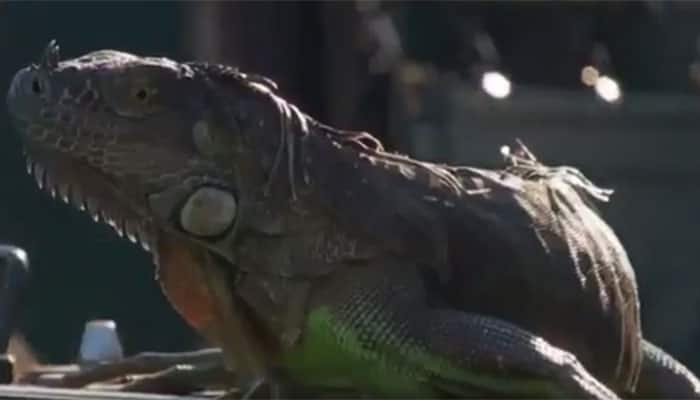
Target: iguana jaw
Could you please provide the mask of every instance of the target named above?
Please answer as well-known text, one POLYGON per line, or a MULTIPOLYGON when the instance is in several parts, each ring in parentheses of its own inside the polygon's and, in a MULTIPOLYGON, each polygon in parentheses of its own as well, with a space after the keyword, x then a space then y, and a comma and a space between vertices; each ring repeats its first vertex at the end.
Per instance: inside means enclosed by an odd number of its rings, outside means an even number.
MULTIPOLYGON (((69 204, 91 216, 95 222, 102 222, 112 227, 119 236, 140 245, 144 250, 158 252, 158 237, 175 234, 199 241, 196 234, 207 232, 189 232, 183 225, 182 216, 187 215, 192 225, 219 229, 227 233, 232 222, 222 221, 222 214, 211 214, 205 211, 213 207, 221 211, 221 201, 228 205, 230 191, 222 181, 199 175, 187 176, 177 183, 165 186, 161 190, 145 191, 142 186, 110 175, 78 158, 74 158, 31 140, 25 140, 24 150, 28 174, 34 178, 38 187, 57 199, 69 204), (199 203, 199 210, 184 206, 193 203, 199 203), (220 196, 212 198, 211 192, 220 196), (209 195, 202 198, 204 191, 209 195)), ((232 221, 235 216, 237 206, 234 199, 228 217, 232 221)), ((26 130, 46 129, 34 126, 26 130)), ((227 218, 226 209, 223 218, 227 218)))
POLYGON ((55 154, 31 143, 26 143, 25 148, 27 171, 34 178, 38 187, 49 193, 53 198, 62 200, 91 216, 95 222, 103 222, 112 227, 119 236, 127 238, 134 243, 139 244, 144 250, 149 251, 154 248, 155 236, 153 224, 148 212, 145 202, 139 201, 140 196, 126 196, 124 190, 114 183, 110 177, 78 160, 55 154))

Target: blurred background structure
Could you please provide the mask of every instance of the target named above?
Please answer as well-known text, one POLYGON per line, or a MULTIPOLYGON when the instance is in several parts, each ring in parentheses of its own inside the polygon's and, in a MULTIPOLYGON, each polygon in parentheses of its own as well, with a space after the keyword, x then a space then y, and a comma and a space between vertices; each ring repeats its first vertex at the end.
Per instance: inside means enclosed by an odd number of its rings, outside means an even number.
MULTIPOLYGON (((700 3, 690 2, 451 2, 286 2, 111 3, 107 2, 0 2, 0 93, 5 93, 13 72, 35 59, 50 38, 59 40, 64 58, 110 47, 135 53, 229 63, 273 78, 287 97, 318 119, 339 127, 370 131, 382 139, 388 148, 424 158, 484 166, 500 166, 499 147, 520 137, 544 163, 576 165, 600 185, 617 190, 611 203, 600 207, 629 250, 640 284, 645 334, 696 371, 700 373, 700 155, 700 3)), ((0 111, 0 242, 22 246, 31 256, 34 273, 20 330, 45 361, 64 362, 75 356, 85 320, 104 317, 117 320, 127 354, 147 350, 170 351, 197 347, 197 338, 168 306, 155 282, 149 255, 83 215, 41 194, 25 172, 18 138, 11 130, 4 106, 0 111)))

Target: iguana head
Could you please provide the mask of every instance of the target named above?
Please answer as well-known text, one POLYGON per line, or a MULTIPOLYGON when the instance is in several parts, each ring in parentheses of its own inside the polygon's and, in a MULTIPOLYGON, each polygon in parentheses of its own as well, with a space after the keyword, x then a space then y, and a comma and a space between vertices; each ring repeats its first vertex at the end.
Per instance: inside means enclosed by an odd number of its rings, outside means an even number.
POLYGON ((263 78, 249 77, 231 68, 197 63, 180 63, 164 58, 143 57, 111 50, 96 51, 75 59, 60 61, 56 44, 51 42, 39 62, 19 71, 13 79, 7 98, 10 113, 21 131, 28 159, 28 170, 45 189, 110 224, 118 231, 149 247, 155 220, 200 238, 215 239, 225 236, 232 228, 236 215, 239 194, 261 190, 275 161, 274 156, 283 123, 278 108, 264 92, 272 90, 273 84, 263 78), (275 133, 268 135, 256 135, 261 129, 275 133))

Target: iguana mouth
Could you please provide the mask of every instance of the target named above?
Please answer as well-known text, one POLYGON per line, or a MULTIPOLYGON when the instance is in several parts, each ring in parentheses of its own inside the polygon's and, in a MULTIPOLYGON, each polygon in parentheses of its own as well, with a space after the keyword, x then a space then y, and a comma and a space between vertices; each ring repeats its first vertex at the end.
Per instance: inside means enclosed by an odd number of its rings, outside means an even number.
POLYGON ((25 148, 26 170, 29 175, 33 177, 38 187, 49 194, 55 199, 59 199, 92 217, 95 222, 102 222, 112 227, 119 236, 141 246, 144 250, 149 251, 154 247, 155 235, 144 205, 125 203, 130 200, 112 181, 110 177, 83 162, 44 148, 31 142, 25 142, 25 148))

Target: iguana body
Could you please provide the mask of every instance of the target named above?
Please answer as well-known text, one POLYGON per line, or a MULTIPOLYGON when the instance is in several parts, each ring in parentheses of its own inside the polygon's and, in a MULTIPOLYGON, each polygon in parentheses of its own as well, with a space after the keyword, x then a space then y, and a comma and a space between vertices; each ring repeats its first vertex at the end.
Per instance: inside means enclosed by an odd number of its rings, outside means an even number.
MULTIPOLYGON (((277 95, 274 85, 264 78, 245 75, 229 67, 142 57, 106 50, 59 63, 56 46, 50 45, 41 63, 18 72, 8 95, 9 108, 23 130, 32 170, 46 186, 94 214, 103 209, 104 219, 154 252, 165 294, 187 321, 225 351, 231 365, 251 389, 263 380, 285 380, 313 391, 331 389, 388 397, 447 396, 579 396, 614 399, 615 394, 634 391, 639 374, 653 382, 652 365, 664 371, 682 371, 650 355, 660 354, 642 341, 635 278, 625 252, 614 234, 593 209, 589 197, 605 195, 574 170, 546 168, 528 156, 503 172, 442 166, 387 153, 371 135, 337 130, 320 124, 277 95)), ((687 371, 663 375, 688 384, 689 391, 697 395, 698 381, 687 371)))

